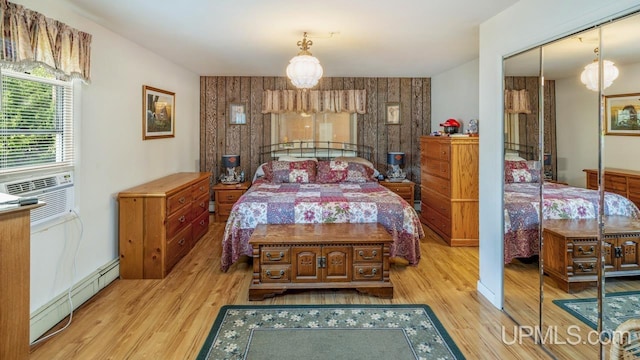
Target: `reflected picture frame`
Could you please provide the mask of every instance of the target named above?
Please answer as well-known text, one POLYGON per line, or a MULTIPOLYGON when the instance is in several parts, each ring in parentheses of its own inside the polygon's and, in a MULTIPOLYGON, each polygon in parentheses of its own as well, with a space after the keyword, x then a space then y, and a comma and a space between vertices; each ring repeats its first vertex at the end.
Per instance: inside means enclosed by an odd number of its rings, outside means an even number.
POLYGON ((170 138, 175 136, 175 93, 146 85, 142 85, 143 97, 142 132, 143 140, 166 138, 170 138))
POLYGON ((389 102, 385 104, 386 114, 386 124, 388 124, 395 125, 400 124, 401 115, 400 110, 400 103, 398 102, 389 102))
POLYGON ((246 124, 246 103, 231 103, 229 106, 229 124, 234 125, 242 125, 246 124))
POLYGON ((605 96, 605 135, 630 136, 640 136, 640 93, 612 95, 605 96))

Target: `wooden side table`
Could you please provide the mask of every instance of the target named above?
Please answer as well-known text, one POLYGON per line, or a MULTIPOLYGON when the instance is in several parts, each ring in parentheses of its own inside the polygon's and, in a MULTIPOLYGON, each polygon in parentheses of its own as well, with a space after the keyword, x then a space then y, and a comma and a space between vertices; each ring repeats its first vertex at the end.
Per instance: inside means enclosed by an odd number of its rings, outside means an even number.
POLYGON ((246 182, 235 184, 227 184, 219 183, 213 186, 215 205, 215 211, 214 222, 226 222, 230 214, 231 209, 237 200, 247 191, 251 184, 248 180, 246 182))
POLYGON ((396 193, 400 196, 406 201, 413 207, 414 205, 414 193, 415 183, 406 179, 401 182, 393 182, 386 180, 378 182, 381 185, 396 193))

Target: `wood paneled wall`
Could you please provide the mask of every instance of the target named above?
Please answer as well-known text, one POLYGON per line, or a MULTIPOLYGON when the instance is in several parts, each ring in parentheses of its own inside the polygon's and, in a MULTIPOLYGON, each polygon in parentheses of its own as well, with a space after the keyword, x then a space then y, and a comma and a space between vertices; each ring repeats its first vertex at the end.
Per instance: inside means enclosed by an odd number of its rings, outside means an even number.
MULTIPOLYGON (((213 173, 213 181, 219 177, 221 169, 220 162, 222 154, 239 154, 241 159, 241 167, 250 180, 259 165, 260 146, 271 144, 271 114, 261 114, 263 90, 295 89, 285 77, 251 77, 205 76, 200 78, 201 88, 200 115, 200 171, 209 171, 213 173), (247 123, 244 125, 230 125, 227 117, 230 103, 246 103, 247 123)), ((430 78, 335 78, 322 78, 316 88, 322 90, 363 89, 367 90, 367 113, 357 116, 358 130, 358 143, 373 146, 373 163, 380 172, 387 172, 386 151, 402 151, 406 153, 406 169, 409 179, 419 184, 420 180, 419 137, 431 132, 431 89, 430 78), (386 125, 386 102, 400 102, 401 114, 400 125, 386 125)), ((420 198, 419 191, 416 191, 416 199, 420 198)))
MULTIPOLYGON (((526 145, 531 145, 537 151, 538 147, 539 129, 539 117, 540 113, 539 106, 539 77, 505 77, 505 90, 520 90, 524 89, 528 90, 532 110, 531 114, 519 114, 519 135, 520 143, 526 145)), ((544 108, 544 153, 552 153, 552 165, 545 168, 545 171, 551 171, 553 175, 553 179, 556 179, 557 168, 556 163, 557 154, 556 147, 557 143, 556 138, 556 113, 555 90, 555 80, 546 80, 544 84, 544 96, 543 100, 544 108)))

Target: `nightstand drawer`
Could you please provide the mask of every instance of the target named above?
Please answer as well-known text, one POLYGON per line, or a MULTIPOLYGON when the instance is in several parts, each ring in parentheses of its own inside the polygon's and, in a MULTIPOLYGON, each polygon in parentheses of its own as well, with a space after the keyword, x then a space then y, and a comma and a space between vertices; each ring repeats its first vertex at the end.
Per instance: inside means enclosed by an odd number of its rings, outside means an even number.
POLYGON ((216 207, 215 210, 217 215, 220 216, 224 216, 228 217, 234 204, 218 203, 216 203, 216 207))
POLYGON ((242 196, 245 191, 243 190, 227 190, 222 192, 220 191, 216 192, 216 195, 220 197, 215 199, 215 200, 217 204, 233 204, 242 196))
POLYGON ((391 191, 399 195, 403 198, 410 198, 412 195, 412 190, 410 186, 404 185, 396 185, 392 183, 388 183, 384 185, 384 186, 391 191))

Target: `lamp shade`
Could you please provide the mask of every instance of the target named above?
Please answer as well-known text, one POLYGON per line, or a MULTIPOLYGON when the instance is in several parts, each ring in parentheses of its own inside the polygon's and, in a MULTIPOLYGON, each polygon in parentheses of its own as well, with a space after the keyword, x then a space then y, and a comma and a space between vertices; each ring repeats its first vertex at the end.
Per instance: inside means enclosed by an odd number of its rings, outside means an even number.
POLYGON ((231 168, 240 166, 240 156, 238 155, 222 155, 222 163, 223 167, 227 168, 231 168))
MULTIPOLYGON (((599 61, 595 61, 590 64, 586 66, 581 74, 581 82, 590 90, 595 91, 599 90, 599 61)), ((619 71, 612 61, 607 60, 603 60, 603 89, 608 88, 619 75, 619 71)))
POLYGON ((388 152, 387 155, 387 163, 391 165, 404 165, 405 153, 403 152, 388 152))
POLYGON ((310 55, 298 55, 291 59, 289 65, 287 66, 286 73, 292 84, 298 88, 307 89, 314 87, 322 76, 323 74, 323 69, 320 64, 318 59, 310 55))
POLYGON ((543 163, 545 166, 549 166, 552 165, 552 157, 550 153, 545 153, 544 156, 543 163))

